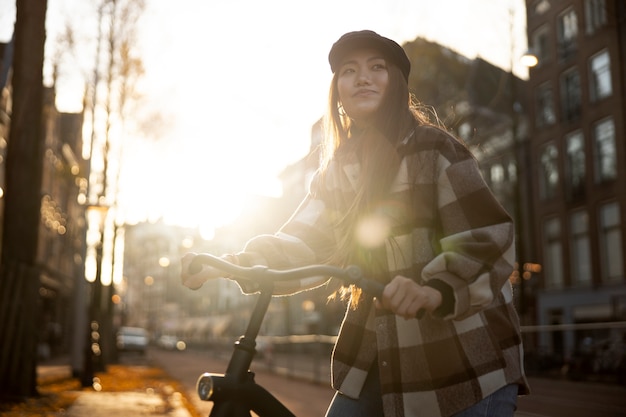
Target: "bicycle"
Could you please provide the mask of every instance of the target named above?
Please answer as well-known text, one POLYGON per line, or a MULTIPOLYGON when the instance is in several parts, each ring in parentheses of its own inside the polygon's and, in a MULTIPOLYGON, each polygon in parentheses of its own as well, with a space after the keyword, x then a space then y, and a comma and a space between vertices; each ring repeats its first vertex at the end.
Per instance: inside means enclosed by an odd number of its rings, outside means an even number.
POLYGON ((296 417, 293 413, 271 393, 255 382, 255 376, 250 367, 256 353, 256 339, 270 303, 275 282, 318 276, 326 276, 340 279, 347 285, 356 285, 366 293, 378 297, 382 295, 384 284, 363 277, 361 269, 355 265, 344 268, 327 265, 315 265, 283 270, 276 270, 263 266, 243 267, 232 264, 218 257, 208 254, 198 254, 192 261, 189 267, 190 272, 199 271, 203 264, 215 267, 235 277, 253 280, 259 284, 259 294, 245 332, 234 344, 233 352, 225 372, 221 374, 205 372, 198 379, 196 386, 200 400, 214 402, 209 417, 250 417, 252 411, 260 417, 296 417))

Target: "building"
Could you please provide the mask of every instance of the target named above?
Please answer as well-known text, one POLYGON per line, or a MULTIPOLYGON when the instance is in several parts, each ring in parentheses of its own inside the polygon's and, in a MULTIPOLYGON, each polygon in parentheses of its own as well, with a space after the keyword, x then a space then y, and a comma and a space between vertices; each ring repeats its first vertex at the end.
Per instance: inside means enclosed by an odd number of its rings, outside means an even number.
POLYGON ((197 314, 199 316, 208 313, 202 310, 202 306, 208 302, 204 297, 208 295, 187 290, 179 282, 180 260, 184 253, 205 251, 198 243, 202 241, 197 231, 169 225, 159 221, 124 226, 124 257, 123 278, 118 290, 121 299, 119 325, 142 327, 148 330, 152 338, 156 339, 163 334, 173 335, 182 332, 180 324, 184 318, 197 314))
POLYGON ((626 320, 626 258, 624 251, 626 204, 625 76, 626 72, 626 4, 621 0, 526 0, 528 43, 540 62, 530 72, 528 86, 532 95, 530 111, 531 198, 532 220, 523 226, 532 229, 532 256, 542 268, 525 283, 533 302, 537 326, 551 326, 537 328, 535 348, 549 351, 566 360, 575 354, 583 342, 624 338, 624 328, 611 329, 608 324, 626 320), (576 325, 572 330, 559 325, 576 325))
POLYGON ((76 323, 75 296, 78 287, 84 280, 84 260, 86 224, 85 219, 88 161, 82 158, 82 135, 83 113, 61 113, 56 110, 54 87, 44 89, 44 153, 42 177, 39 237, 37 258, 41 284, 39 292, 41 299, 41 323, 44 357, 48 347, 51 354, 66 353, 69 348, 72 331, 76 323))
MULTIPOLYGON (((38 328, 40 332, 38 354, 44 359, 52 355, 67 353, 72 342, 72 333, 76 325, 75 296, 77 288, 84 279, 85 207, 84 200, 86 194, 88 161, 82 158, 82 135, 83 113, 61 113, 55 108, 55 87, 45 87, 43 103, 43 133, 44 153, 42 175, 39 238, 37 250, 37 267, 40 280, 38 328)), ((3 217, 5 178, 5 162, 12 110, 12 88, 11 84, 13 42, 0 45, 0 230, 3 217)))

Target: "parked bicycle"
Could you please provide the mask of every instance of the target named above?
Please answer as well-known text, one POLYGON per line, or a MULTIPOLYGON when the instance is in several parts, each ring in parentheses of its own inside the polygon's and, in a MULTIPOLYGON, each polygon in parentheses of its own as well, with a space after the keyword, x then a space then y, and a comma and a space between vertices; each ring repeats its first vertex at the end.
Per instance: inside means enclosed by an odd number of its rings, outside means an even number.
POLYGON ((209 417, 250 417, 252 411, 261 417, 295 417, 295 415, 271 393, 255 382, 255 376, 250 367, 256 353, 256 340, 271 300, 275 282, 318 276, 327 276, 342 280, 347 285, 355 285, 371 296, 381 297, 384 284, 364 278, 360 268, 353 266, 342 268, 326 265, 316 265, 284 270, 270 269, 264 266, 242 267, 229 263, 218 257, 207 254, 198 254, 192 261, 189 268, 190 272, 199 271, 203 264, 215 267, 234 277, 251 280, 259 284, 260 290, 245 333, 234 344, 234 350, 224 374, 204 372, 197 381, 197 391, 201 400, 214 402, 209 417))

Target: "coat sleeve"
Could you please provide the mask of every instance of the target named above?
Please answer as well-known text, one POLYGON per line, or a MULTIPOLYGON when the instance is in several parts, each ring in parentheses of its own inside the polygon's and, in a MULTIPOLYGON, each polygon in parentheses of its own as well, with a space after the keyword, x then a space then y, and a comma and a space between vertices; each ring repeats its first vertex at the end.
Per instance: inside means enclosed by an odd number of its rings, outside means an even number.
POLYGON ((422 276, 426 284, 442 291, 444 298, 443 308, 435 313, 447 319, 463 319, 489 306, 502 291, 504 285, 509 285, 508 280, 513 269, 515 260, 514 227, 512 219, 496 199, 483 178, 475 160, 467 148, 453 138, 445 140, 436 155, 436 175, 437 208, 441 231, 439 242, 441 250, 423 269, 422 276))

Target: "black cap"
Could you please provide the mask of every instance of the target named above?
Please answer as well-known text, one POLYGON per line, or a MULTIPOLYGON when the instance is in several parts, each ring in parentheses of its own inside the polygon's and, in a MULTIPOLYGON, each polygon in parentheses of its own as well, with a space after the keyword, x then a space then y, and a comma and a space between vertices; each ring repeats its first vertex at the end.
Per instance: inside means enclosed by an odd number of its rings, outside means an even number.
POLYGON ((403 74, 404 78, 408 81, 411 64, 404 50, 399 44, 392 40, 384 37, 370 30, 364 30, 346 33, 342 36, 333 44, 328 57, 332 72, 336 72, 342 60, 346 54, 357 48, 372 48, 382 53, 384 57, 398 66, 403 74))

